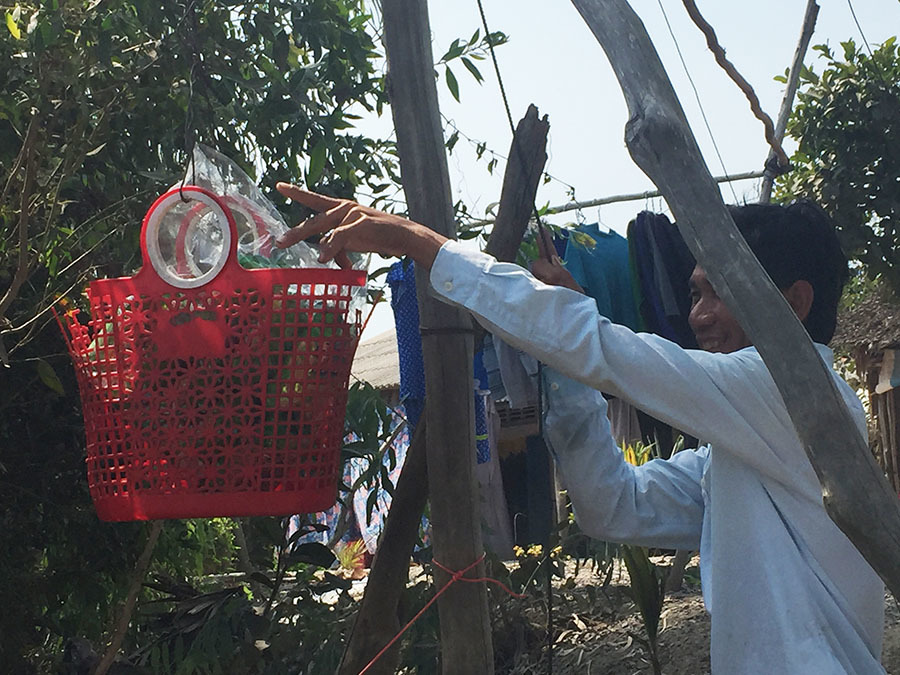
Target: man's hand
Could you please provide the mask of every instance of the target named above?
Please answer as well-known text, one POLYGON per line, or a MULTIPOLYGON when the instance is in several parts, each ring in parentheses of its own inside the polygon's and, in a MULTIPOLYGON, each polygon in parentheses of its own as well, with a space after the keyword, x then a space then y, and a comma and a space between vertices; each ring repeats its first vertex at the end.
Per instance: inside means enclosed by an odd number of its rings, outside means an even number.
POLYGON ((554 254, 549 261, 545 259, 540 258, 532 262, 531 267, 531 271, 534 277, 547 284, 565 287, 583 294, 585 293, 584 289, 577 283, 570 273, 563 265, 561 259, 554 254))
POLYGON ((580 293, 585 294, 584 290, 575 280, 569 271, 565 268, 561 259, 556 255, 552 240, 545 228, 541 227, 538 231, 537 243, 540 257, 531 263, 531 272, 538 279, 546 284, 565 287, 580 293))
POLYGON ((324 234, 320 242, 319 262, 327 262, 333 259, 343 268, 350 268, 347 251, 377 253, 384 256, 411 257, 421 268, 430 269, 439 250, 447 238, 415 222, 346 200, 321 195, 287 183, 279 183, 275 186, 281 194, 314 210, 318 213, 285 233, 276 242, 276 247, 285 248, 314 235, 324 234))

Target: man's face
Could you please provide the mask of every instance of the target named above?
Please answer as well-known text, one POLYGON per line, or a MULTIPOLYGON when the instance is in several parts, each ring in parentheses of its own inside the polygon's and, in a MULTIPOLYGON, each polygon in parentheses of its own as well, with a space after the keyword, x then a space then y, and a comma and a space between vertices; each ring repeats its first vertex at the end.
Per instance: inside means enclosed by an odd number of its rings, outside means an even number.
POLYGON ((689 316, 689 322, 701 349, 712 352, 729 353, 750 346, 750 342, 740 325, 714 290, 702 268, 696 265, 689 281, 692 303, 692 307, 689 316))

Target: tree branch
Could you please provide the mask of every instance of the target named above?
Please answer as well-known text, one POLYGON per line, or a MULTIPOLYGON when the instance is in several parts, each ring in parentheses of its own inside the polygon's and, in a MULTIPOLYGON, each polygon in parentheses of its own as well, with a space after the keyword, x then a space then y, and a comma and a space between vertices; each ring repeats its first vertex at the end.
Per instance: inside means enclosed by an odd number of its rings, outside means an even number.
MULTIPOLYGON (((398 480, 375 558, 371 566, 365 591, 338 671, 339 675, 357 675, 371 660, 401 630, 400 601, 409 577, 409 563, 428 496, 428 475, 426 461, 426 422, 423 414, 412 436, 404 465, 398 480)), ((374 675, 395 673, 399 662, 399 643, 381 657, 368 672, 374 675)))
POLYGON ((129 590, 118 619, 115 631, 110 643, 92 675, 105 675, 112 664, 122 644, 132 617, 138 594, 140 590, 161 531, 163 521, 157 520, 152 523, 147 541, 140 556, 131 579, 129 590))
POLYGON ((763 123, 765 131, 765 137, 777 158, 780 166, 786 168, 790 165, 789 159, 781 146, 781 141, 776 137, 773 123, 771 119, 762 109, 758 98, 749 82, 738 72, 736 68, 725 56, 725 51, 718 42, 714 29, 702 16, 693 0, 683 0, 684 5, 691 19, 704 34, 709 48, 713 53, 716 61, 743 92, 748 100, 753 114, 763 123))
MULTIPOLYGON (((29 264, 28 257, 28 243, 29 205, 35 175, 34 146, 38 125, 33 117, 25 138, 22 151, 25 174, 20 200, 20 210, 18 224, 18 265, 10 286, 0 300, 0 326, 7 322, 6 312, 11 304, 16 298, 21 287, 27 279, 29 264)), ((0 357, 5 357, 5 350, 0 350, 0 357)), ((9 365, 4 358, 4 365, 9 365)))

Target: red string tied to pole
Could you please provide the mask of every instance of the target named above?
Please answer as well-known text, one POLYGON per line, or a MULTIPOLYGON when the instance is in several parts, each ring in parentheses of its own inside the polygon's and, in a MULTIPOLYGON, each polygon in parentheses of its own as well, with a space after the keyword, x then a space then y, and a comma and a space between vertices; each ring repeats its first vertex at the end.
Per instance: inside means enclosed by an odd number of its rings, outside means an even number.
POLYGON ((498 586, 508 594, 516 598, 525 598, 525 595, 514 592, 497 579, 486 577, 469 578, 464 576, 486 558, 484 552, 479 558, 463 569, 456 571, 450 569, 433 558, 432 563, 448 574, 450 578, 406 625, 383 647, 361 671, 358 675, 364 675, 400 638, 427 610, 452 584, 458 581, 470 583, 492 583, 498 586))

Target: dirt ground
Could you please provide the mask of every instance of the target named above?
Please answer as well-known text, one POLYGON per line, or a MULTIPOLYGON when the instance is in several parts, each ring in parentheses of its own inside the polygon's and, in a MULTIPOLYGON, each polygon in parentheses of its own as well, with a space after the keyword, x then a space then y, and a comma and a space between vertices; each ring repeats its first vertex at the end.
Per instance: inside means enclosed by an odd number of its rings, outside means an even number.
MULTIPOLYGON (((554 591, 554 623, 557 635, 553 650, 553 673, 587 675, 632 675, 653 673, 640 616, 628 595, 627 573, 617 568, 607 585, 591 571, 582 569, 569 589, 562 586, 554 591)), ((684 589, 666 597, 660 624, 659 643, 660 664, 664 675, 703 675, 709 673, 709 618, 704 609, 697 576, 696 560, 688 568, 684 589)), ((900 612, 896 601, 889 595, 886 599, 886 621, 883 662, 888 673, 900 675, 900 612)), ((546 673, 548 669, 546 650, 538 658, 533 650, 520 654, 508 672, 515 675, 546 673)), ((531 615, 537 634, 546 626, 545 605, 531 615)))

